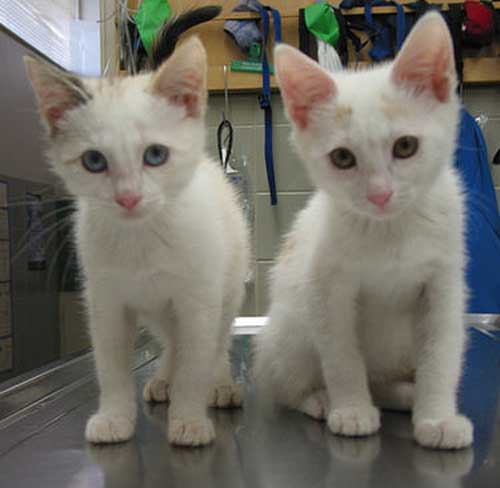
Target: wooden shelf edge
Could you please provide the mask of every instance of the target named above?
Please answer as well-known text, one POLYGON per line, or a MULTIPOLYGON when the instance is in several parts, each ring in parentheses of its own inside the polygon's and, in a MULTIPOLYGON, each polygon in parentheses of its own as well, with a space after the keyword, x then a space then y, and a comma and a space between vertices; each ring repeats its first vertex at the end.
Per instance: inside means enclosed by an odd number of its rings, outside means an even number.
MULTIPOLYGON (((256 12, 233 12, 228 14, 222 15, 212 20, 212 22, 231 20, 237 20, 260 19, 260 14, 256 12)), ((396 6, 374 6, 372 9, 372 15, 382 15, 396 13, 397 11, 396 6)), ((342 14, 345 16, 357 16, 364 15, 365 11, 364 7, 357 7, 350 9, 341 9, 342 14)), ((280 12, 282 18, 298 18, 298 9, 282 9, 280 12)), ((441 3, 442 11, 448 11, 449 9, 448 4, 455 3, 463 3, 463 1, 459 1, 453 2, 450 1, 441 3)), ((403 4, 404 13, 415 13, 415 11, 403 4)), ((500 1, 492 2, 495 9, 500 9, 500 1)))
MULTIPOLYGON (((490 84, 499 83, 500 79, 500 57, 484 58, 464 58, 464 83, 468 85, 479 84, 490 84)), ((231 92, 257 92, 261 90, 262 82, 261 74, 257 73, 250 73, 230 72, 228 79, 228 87, 231 92)), ((208 73, 208 88, 211 93, 221 93, 223 84, 223 66, 210 66, 208 73)), ((372 64, 368 62, 360 62, 358 68, 366 68, 372 64)), ((274 77, 271 77, 271 86, 276 89, 277 87, 274 77)))
MULTIPOLYGON (((464 83, 469 85, 474 84, 490 84, 499 83, 500 79, 500 57, 493 57, 489 58, 484 57, 480 58, 464 58, 464 83)), ((230 72, 228 79, 228 87, 231 92, 244 91, 252 91, 256 92, 260 90, 262 85, 261 73, 230 72)), ((210 66, 208 69, 208 88, 211 93, 221 92, 223 84, 223 66, 210 66)), ((357 66, 361 68, 370 66, 369 62, 362 62, 357 66)), ((276 89, 277 86, 273 77, 271 77, 271 86, 276 89)), ((128 73, 122 70, 119 75, 124 76, 128 73)))

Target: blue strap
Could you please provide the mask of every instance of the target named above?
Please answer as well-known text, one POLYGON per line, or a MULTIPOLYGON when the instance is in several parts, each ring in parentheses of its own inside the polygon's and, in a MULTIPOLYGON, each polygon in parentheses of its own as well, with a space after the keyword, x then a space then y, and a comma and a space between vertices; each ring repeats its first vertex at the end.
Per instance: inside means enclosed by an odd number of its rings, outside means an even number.
POLYGON ((268 11, 272 13, 274 24, 275 42, 281 42, 281 17, 278 11, 270 7, 264 6, 258 2, 252 2, 258 9, 262 18, 263 30, 262 63, 262 92, 259 98, 260 106, 264 111, 265 123, 265 158, 268 183, 270 194, 271 205, 276 205, 278 201, 275 177, 273 153, 272 111, 271 102, 270 77, 270 72, 266 49, 269 32, 269 28, 270 20, 268 11))
POLYGON ((404 9, 402 5, 395 1, 377 0, 371 0, 365 3, 365 18, 368 25, 373 29, 379 32, 378 39, 374 40, 374 45, 370 52, 370 56, 377 62, 392 56, 392 46, 390 32, 388 26, 382 26, 374 21, 372 15, 372 6, 384 6, 391 5, 395 6, 397 11, 396 22, 396 52, 398 52, 402 46, 406 35, 406 25, 404 9))

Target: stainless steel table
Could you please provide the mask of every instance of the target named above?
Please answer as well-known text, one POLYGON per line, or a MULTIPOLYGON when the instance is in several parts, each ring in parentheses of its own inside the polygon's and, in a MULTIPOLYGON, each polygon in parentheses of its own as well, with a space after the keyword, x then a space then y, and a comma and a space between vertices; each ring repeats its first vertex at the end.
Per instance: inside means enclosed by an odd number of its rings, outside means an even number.
MULTIPOLYGON (((89 445, 83 439, 85 421, 97 406, 97 390, 89 354, 13 386, 0 396, 0 488, 90 488, 175 487, 260 488, 367 487, 442 488, 461 487, 500 488, 500 336, 495 332, 471 329, 469 350, 460 397, 461 410, 473 418, 476 434, 473 448, 455 452, 430 451, 419 447, 413 442, 410 415, 391 412, 384 413, 381 434, 363 439, 348 439, 331 435, 325 425, 294 412, 278 412, 266 415, 259 409, 248 374, 249 352, 249 336, 237 336, 234 361, 238 376, 245 381, 245 409, 213 412, 218 439, 212 447, 192 449, 170 447, 166 440, 165 430, 167 407, 163 405, 146 405, 141 399, 137 433, 133 440, 120 445, 97 447, 89 445)), ((139 389, 154 369, 154 347, 146 341, 138 350, 135 373, 139 389)))

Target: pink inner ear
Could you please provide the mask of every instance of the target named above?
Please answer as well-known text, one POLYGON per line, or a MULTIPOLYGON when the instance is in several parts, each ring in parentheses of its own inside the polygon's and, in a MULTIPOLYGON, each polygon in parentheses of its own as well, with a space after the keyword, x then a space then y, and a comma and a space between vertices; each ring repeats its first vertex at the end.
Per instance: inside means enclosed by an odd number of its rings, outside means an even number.
POLYGON ((431 83, 433 91, 438 101, 442 102, 446 102, 449 98, 451 86, 450 85, 450 80, 448 75, 450 68, 448 64, 447 60, 442 57, 436 61, 431 83))
POLYGON ((199 102, 199 98, 197 94, 189 93, 185 94, 179 94, 169 97, 169 101, 173 104, 179 106, 184 106, 186 110, 186 115, 189 117, 198 117, 200 109, 199 102))
POLYGON ((309 116, 312 109, 322 102, 335 95, 335 86, 332 79, 321 73, 316 77, 309 75, 304 76, 302 80, 293 81, 289 80, 282 83, 282 87, 285 101, 290 116, 294 121, 299 129, 303 130, 307 128, 309 124, 309 116))
POLYGON ((48 122, 51 126, 54 126, 58 120, 62 117, 63 113, 64 113, 62 108, 56 107, 51 107, 47 110, 46 115, 48 122))
POLYGON ((398 84, 413 89, 417 94, 426 92, 434 97, 440 102, 446 102, 450 97, 455 75, 454 58, 452 44, 446 25, 438 13, 432 13, 427 15, 416 24, 406 41, 396 59, 392 72, 392 79, 398 84))
POLYGON ((308 113, 310 108, 303 106, 291 106, 289 110, 290 115, 297 125, 301 130, 306 129, 308 124, 308 113))
POLYGON ((70 110, 72 108, 76 107, 77 104, 70 101, 65 102, 61 102, 57 105, 50 106, 45 109, 45 116, 49 125, 53 134, 57 132, 57 122, 62 118, 66 111, 70 110))

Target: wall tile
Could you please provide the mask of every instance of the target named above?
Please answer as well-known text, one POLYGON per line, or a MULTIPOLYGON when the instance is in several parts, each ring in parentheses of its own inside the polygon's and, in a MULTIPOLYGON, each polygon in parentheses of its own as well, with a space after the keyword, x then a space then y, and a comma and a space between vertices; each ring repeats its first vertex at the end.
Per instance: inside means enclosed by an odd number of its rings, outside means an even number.
POLYGON ((472 114, 476 116, 482 113, 489 116, 494 115, 500 115, 500 86, 492 86, 490 87, 467 87, 464 91, 464 104, 468 110, 472 114))
MULTIPOLYGON (((290 133, 290 126, 276 126, 273 131, 273 150, 276 181, 278 191, 284 192, 291 191, 312 191, 313 187, 310 181, 303 163, 295 152, 289 139, 290 133)), ((258 191, 265 192, 269 191, 268 187, 265 161, 264 148, 265 135, 263 128, 256 128, 256 140, 257 182, 257 187, 258 191)))
MULTIPOLYGON (((229 94, 229 114, 225 116, 230 120, 233 126, 242 125, 250 126, 255 124, 255 114, 256 110, 260 111, 257 96, 257 94, 229 94)), ((208 109, 206 119, 207 125, 213 127, 217 127, 222 119, 222 112, 224 109, 224 96, 218 94, 209 96, 208 105, 208 109)))
POLYGON ((262 261, 257 263, 256 283, 256 305, 257 315, 265 315, 268 313, 269 303, 269 273, 271 269, 275 262, 267 261, 263 262, 262 261))
POLYGON ((239 313, 240 316, 256 316, 256 280, 246 285, 246 292, 245 299, 243 303, 242 307, 239 313))
POLYGON ((278 206, 271 206, 269 200, 269 194, 262 193, 256 195, 256 256, 258 260, 269 260, 273 259, 279 247, 282 237, 289 229, 296 213, 304 206, 311 194, 309 193, 283 194, 278 194, 278 206))

